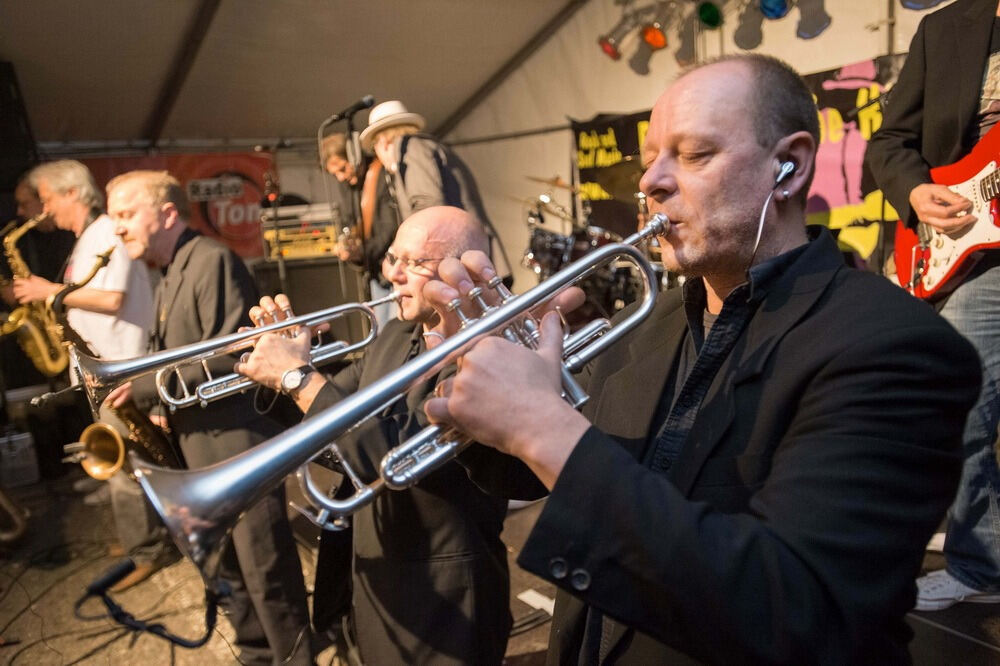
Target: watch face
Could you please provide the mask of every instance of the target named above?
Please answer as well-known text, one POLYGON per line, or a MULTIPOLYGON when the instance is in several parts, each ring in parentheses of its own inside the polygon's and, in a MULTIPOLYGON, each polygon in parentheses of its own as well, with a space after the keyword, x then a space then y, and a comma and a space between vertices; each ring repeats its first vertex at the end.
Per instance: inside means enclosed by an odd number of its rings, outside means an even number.
POLYGON ((281 381, 283 390, 288 391, 293 391, 299 387, 303 378, 303 372, 297 368, 286 372, 282 377, 282 381, 281 381))

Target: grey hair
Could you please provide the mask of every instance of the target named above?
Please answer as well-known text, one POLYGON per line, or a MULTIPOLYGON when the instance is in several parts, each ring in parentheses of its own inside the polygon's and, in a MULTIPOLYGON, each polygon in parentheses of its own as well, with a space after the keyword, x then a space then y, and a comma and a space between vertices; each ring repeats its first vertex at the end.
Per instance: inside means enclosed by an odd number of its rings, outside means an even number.
POLYGON ((84 164, 75 160, 61 160, 41 164, 28 175, 29 182, 37 188, 40 182, 44 180, 48 187, 57 193, 64 194, 75 188, 77 195, 77 200, 92 209, 102 210, 104 206, 104 198, 91 173, 84 164))

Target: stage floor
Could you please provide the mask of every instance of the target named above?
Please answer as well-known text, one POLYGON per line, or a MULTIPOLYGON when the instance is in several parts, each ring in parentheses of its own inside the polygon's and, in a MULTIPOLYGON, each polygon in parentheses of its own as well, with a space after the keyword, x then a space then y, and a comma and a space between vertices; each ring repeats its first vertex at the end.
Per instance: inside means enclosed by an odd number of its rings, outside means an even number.
MULTIPOLYGON (((18 547, 0 552, 0 636, 6 643, 0 647, 0 663, 40 665, 55 664, 237 664, 231 644, 232 631, 223 618, 207 645, 197 650, 177 648, 149 634, 135 635, 109 620, 81 621, 74 616, 73 605, 88 583, 115 561, 106 551, 115 538, 110 506, 89 507, 70 488, 76 472, 66 478, 11 490, 9 495, 32 512, 28 532, 18 547)), ((962 604, 937 613, 911 613, 908 620, 917 635, 910 647, 917 666, 1000 664, 1000 605, 962 604)), ((173 632, 192 638, 203 632, 203 586, 192 564, 181 560, 117 597, 125 608, 141 619, 161 621, 173 632)), ((553 586, 519 569, 514 561, 543 504, 537 503, 509 513, 503 534, 511 563, 512 613, 516 624, 529 622, 529 629, 511 636, 505 662, 513 666, 543 665, 550 624, 542 613, 517 598, 529 589, 550 600, 554 595, 553 586)), ((301 520, 295 523, 308 584, 313 577, 310 529, 301 520)), ((98 615, 105 609, 94 599, 84 606, 83 613, 98 615)), ((929 552, 924 564, 934 569, 942 566, 941 555, 929 552)), ((336 649, 328 646, 317 660, 320 665, 330 664, 336 649)))

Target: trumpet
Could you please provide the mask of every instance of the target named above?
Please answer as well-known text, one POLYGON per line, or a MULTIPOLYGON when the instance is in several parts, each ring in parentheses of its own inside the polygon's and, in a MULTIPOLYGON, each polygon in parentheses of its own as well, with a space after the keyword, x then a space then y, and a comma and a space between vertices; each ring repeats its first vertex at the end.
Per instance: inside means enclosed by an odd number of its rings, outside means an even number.
POLYGON ((302 327, 314 327, 354 313, 367 317, 369 322, 369 332, 362 340, 352 343, 337 341, 314 345, 310 352, 310 362, 319 365, 344 356, 369 345, 377 334, 377 324, 373 307, 398 299, 398 295, 394 292, 382 298, 363 303, 352 303, 335 306, 252 329, 166 350, 142 357, 116 361, 103 361, 87 354, 74 346, 70 346, 70 361, 80 379, 95 416, 106 398, 116 387, 142 376, 155 372, 157 389, 161 399, 173 410, 199 404, 203 407, 212 401, 241 392, 255 385, 254 381, 236 373, 213 377, 207 363, 209 359, 251 348, 262 335, 274 332, 290 332, 302 327), (200 364, 206 379, 193 388, 189 387, 182 374, 182 369, 200 364), (168 385, 170 375, 176 375, 179 380, 177 394, 172 394, 168 385))
MULTIPOLYGON (((210 602, 225 594, 225 586, 218 578, 218 566, 226 539, 243 512, 342 435, 401 398, 416 384, 426 380, 472 348, 481 338, 498 333, 513 339, 535 336, 537 326, 519 326, 531 312, 561 290, 581 280, 611 261, 623 257, 635 264, 645 284, 641 301, 633 312, 614 327, 597 326, 573 344, 573 350, 563 362, 564 390, 575 404, 584 399, 570 376, 649 316, 655 303, 655 275, 644 254, 635 246, 667 229, 667 217, 658 214, 639 232, 629 237, 624 243, 606 245, 577 260, 522 295, 506 297, 501 305, 487 309, 481 318, 468 321, 458 333, 324 411, 245 452, 212 466, 188 471, 165 469, 136 460, 132 463, 138 480, 180 549, 197 566, 203 578, 210 602)), ((354 497, 339 501, 329 500, 323 511, 339 519, 370 503, 386 484, 383 477, 365 486, 348 467, 344 470, 357 491, 354 497)), ((435 448, 434 462, 430 464, 406 454, 398 465, 419 469, 424 475, 458 453, 461 446, 445 443, 435 448)), ((431 440, 425 435, 416 448, 422 451, 431 440)))

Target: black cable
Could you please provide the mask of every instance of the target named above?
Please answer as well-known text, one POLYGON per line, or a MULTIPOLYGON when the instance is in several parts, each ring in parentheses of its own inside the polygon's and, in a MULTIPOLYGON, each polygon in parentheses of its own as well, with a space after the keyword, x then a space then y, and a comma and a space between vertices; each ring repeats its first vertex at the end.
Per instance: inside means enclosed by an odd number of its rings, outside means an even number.
MULTIPOLYGON (((119 626, 114 625, 95 631, 88 629, 78 629, 62 632, 48 636, 43 636, 36 640, 24 644, 11 658, 10 664, 25 651, 41 643, 45 643, 47 647, 64 657, 57 649, 48 644, 48 641, 69 636, 79 635, 81 639, 93 638, 109 633, 118 632, 117 636, 96 647, 69 663, 78 663, 102 650, 122 637, 132 634, 133 638, 137 638, 139 634, 119 626)), ((166 590, 149 608, 157 608, 177 589, 197 576, 192 575, 183 578, 166 590)), ((193 606, 176 609, 168 610, 153 615, 150 619, 159 619, 186 612, 193 609, 193 606)), ((104 619, 108 616, 102 615, 94 619, 104 619)), ((30 598, 30 594, 25 590, 26 594, 30 598)))
POLYGON ((11 618, 3 627, 0 627, 0 635, 3 635, 11 625, 25 613, 32 605, 38 601, 54 588, 61 584, 81 570, 101 559, 108 556, 105 554, 88 560, 80 566, 73 569, 57 580, 46 587, 34 598, 29 597, 28 605, 11 618))

